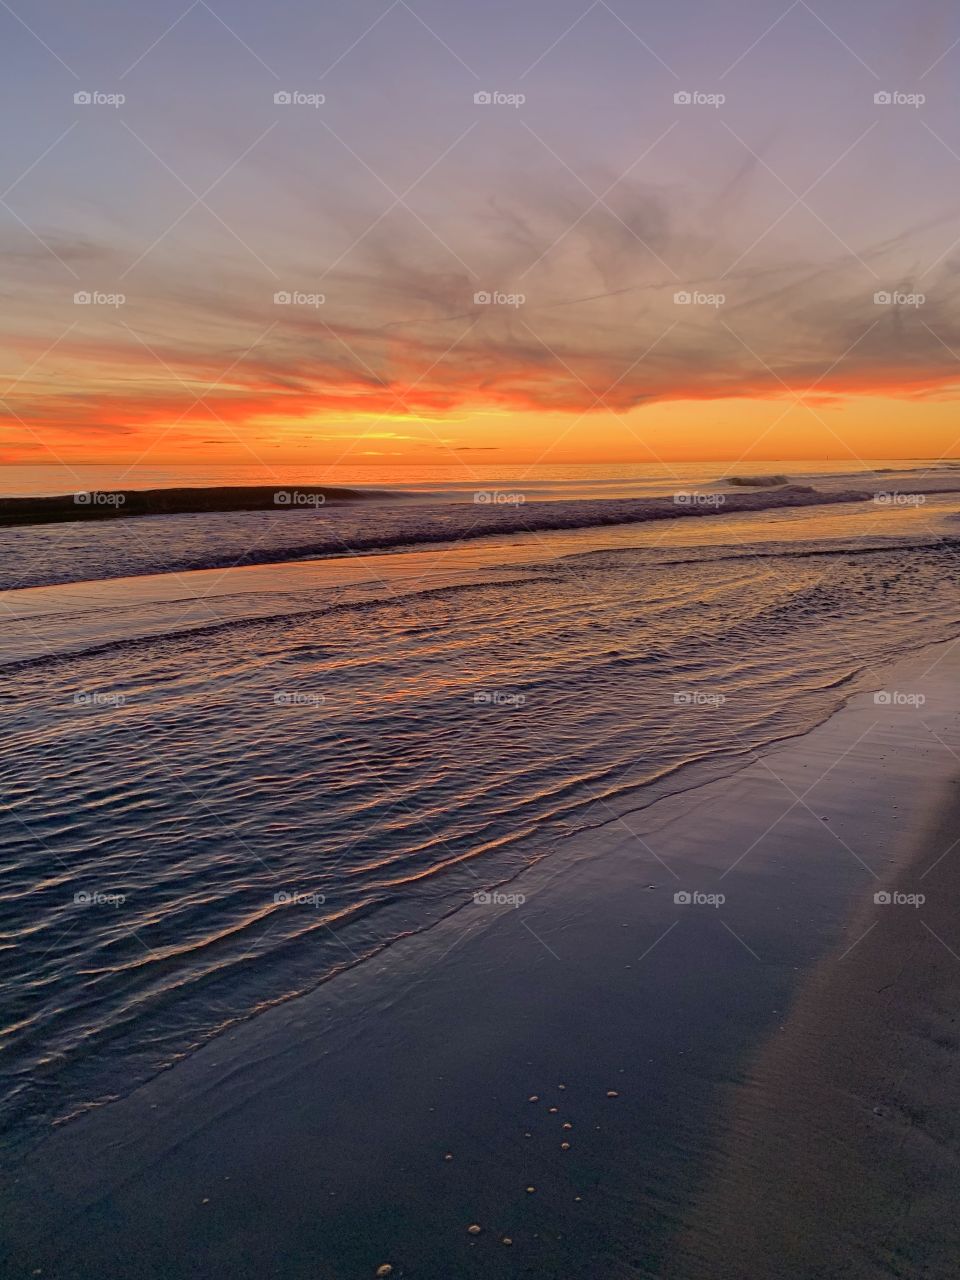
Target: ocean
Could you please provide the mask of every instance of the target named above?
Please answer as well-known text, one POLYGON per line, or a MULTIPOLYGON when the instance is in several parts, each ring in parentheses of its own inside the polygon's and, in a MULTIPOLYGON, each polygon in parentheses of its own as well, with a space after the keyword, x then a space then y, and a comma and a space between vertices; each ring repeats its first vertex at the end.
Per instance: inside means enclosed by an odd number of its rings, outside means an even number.
MULTIPOLYGON (((335 482, 379 489, 377 502, 318 509, 179 516, 0 530, 4 736, 0 750, 0 927, 5 951, 0 1106, 13 1141, 29 1142, 51 1124, 125 1093, 237 1022, 311 989, 497 889, 584 829, 621 821, 658 800, 736 770, 771 742, 812 728, 898 654, 960 636, 960 472, 944 465, 770 463, 753 468, 831 493, 867 489, 879 498, 744 512, 724 511, 722 466, 512 474, 485 467, 480 475, 338 473, 335 482), (617 522, 617 505, 680 495, 704 505, 703 517, 617 522), (555 520, 530 532, 528 513, 550 506, 555 520)), ((4 480, 9 494, 70 491, 53 480, 25 470, 4 480)), ((265 482, 241 470, 193 476, 196 484, 265 482)), ((91 489, 117 489, 120 471, 98 470, 76 480, 91 489)), ((137 474, 137 488, 186 483, 183 473, 137 474)), ((334 483, 328 474, 277 475, 278 485, 334 483)))

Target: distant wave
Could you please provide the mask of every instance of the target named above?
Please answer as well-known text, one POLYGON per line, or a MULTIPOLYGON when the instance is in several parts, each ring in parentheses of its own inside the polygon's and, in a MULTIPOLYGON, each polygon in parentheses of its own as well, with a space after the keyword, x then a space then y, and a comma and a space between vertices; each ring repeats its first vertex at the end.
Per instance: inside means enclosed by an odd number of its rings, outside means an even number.
POLYGON ((763 488, 789 485, 789 478, 784 474, 771 474, 769 475, 741 476, 735 475, 722 478, 721 483, 738 487, 757 488, 763 488))
POLYGON ((0 589, 191 571, 398 550, 498 536, 593 528, 681 518, 715 516, 780 508, 869 501, 869 490, 820 491, 804 486, 792 485, 743 494, 721 494, 710 491, 677 492, 668 498, 613 499, 523 502, 523 494, 482 492, 474 503, 418 504, 345 504, 334 509, 321 507, 312 513, 276 510, 170 515, 159 519, 67 525, 68 539, 57 555, 50 555, 48 528, 0 530, 0 589))
MULTIPOLYGON (((99 521, 161 515, 227 512, 320 506, 328 503, 374 501, 387 496, 381 492, 318 486, 287 487, 272 486, 235 486, 187 487, 141 490, 83 491, 54 496, 0 497, 0 525, 14 526, 85 521, 99 521)), ((403 498, 401 492, 390 497, 403 498)))

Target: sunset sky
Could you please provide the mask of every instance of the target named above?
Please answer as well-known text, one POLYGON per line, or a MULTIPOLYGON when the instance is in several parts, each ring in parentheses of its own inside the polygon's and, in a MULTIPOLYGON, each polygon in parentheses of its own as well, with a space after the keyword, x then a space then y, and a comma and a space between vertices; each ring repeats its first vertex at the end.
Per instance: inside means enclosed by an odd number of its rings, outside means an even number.
POLYGON ((270 9, 247 0, 13 0, 0 6, 0 230, 3 264, 0 460, 6 463, 253 464, 632 462, 708 459, 960 456, 960 316, 954 286, 960 259, 960 12, 942 1, 665 0, 483 0, 278 0, 270 9), (123 103, 74 101, 75 95, 124 95, 123 103), (675 94, 726 98, 677 103, 675 94), (326 100, 274 102, 283 93, 326 100))

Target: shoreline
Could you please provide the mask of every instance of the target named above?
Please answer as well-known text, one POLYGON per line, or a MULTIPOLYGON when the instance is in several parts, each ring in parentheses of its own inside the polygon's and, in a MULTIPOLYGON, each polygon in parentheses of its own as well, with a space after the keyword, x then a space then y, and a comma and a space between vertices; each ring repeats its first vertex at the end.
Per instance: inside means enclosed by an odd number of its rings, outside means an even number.
POLYGON ((472 907, 303 997, 230 1031, 132 1094, 55 1131, 3 1184, 0 1213, 21 1274, 154 1278, 324 1275, 345 1280, 390 1262, 396 1275, 516 1275, 520 1266, 544 1276, 660 1276, 682 1240, 691 1251, 689 1206, 709 1203, 710 1182, 727 1140, 720 1111, 751 1079, 751 1064, 850 925, 865 895, 910 861, 956 765, 959 654, 948 645, 914 654, 891 667, 888 687, 927 690, 926 720, 949 746, 941 747, 912 709, 881 708, 864 692, 808 734, 779 743, 729 778, 669 798, 571 842, 570 849, 511 882, 526 903, 506 910, 472 907), (677 889, 726 896, 720 909, 673 902, 677 889), (471 1221, 484 1227, 476 1239, 464 1233, 471 1221))

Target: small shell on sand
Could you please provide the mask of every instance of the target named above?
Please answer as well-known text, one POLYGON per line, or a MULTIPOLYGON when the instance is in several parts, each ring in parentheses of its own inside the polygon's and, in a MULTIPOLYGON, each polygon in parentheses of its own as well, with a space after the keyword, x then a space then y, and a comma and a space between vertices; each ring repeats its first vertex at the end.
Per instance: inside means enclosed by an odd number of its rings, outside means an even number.
POLYGON ((386 1277, 392 1274, 393 1268, 391 1264, 383 1264, 377 1268, 376 1275, 377 1277, 382 1278, 386 1277))
POLYGON ((476 1224, 471 1224, 467 1229, 469 1234, 476 1235, 480 1233, 481 1229, 480 1225, 476 1224))

